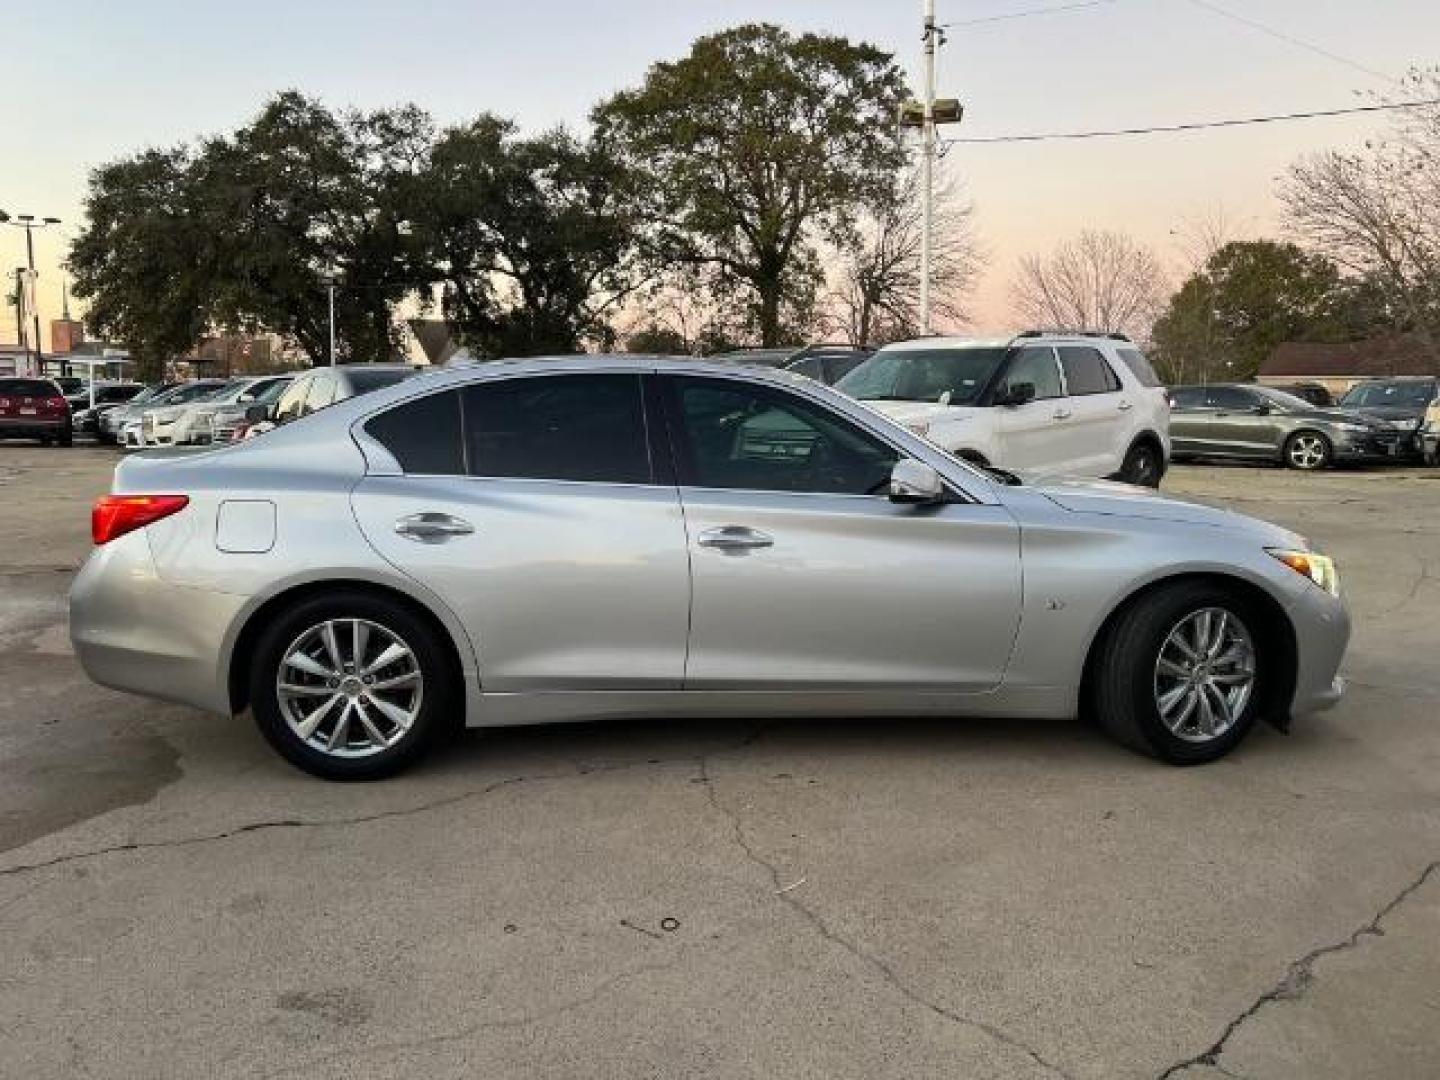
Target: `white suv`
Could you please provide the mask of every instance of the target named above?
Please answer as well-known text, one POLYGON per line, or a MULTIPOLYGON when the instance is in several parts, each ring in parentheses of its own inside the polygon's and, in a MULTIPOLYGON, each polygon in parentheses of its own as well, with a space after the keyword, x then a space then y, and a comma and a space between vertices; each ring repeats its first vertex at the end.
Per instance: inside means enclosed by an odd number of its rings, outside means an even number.
POLYGON ((1003 341, 936 337, 887 345, 837 383, 837 388, 865 402, 960 458, 1040 477, 1111 477, 1146 486, 1158 486, 1169 459, 1169 405, 1165 390, 1142 352, 1122 336, 1029 331, 1003 341))

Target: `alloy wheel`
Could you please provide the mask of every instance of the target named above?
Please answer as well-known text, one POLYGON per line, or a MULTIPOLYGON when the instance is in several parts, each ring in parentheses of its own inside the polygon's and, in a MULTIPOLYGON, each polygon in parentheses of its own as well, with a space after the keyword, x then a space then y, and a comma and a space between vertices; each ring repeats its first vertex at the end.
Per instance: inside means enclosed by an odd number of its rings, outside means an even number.
POLYGON ((1171 631, 1159 650, 1154 673, 1154 699, 1162 721, 1173 735, 1188 742, 1205 743, 1225 735, 1239 722, 1254 692, 1257 677, 1255 649, 1249 631, 1237 616, 1224 608, 1208 607, 1188 613, 1171 631))
POLYGON ((368 757, 392 747, 412 729, 422 708, 423 675, 414 651, 399 635, 379 624, 362 618, 328 619, 302 632, 284 652, 276 678, 277 699, 286 724, 303 743, 328 755, 350 758, 368 757))
POLYGON ((1315 470, 1324 464, 1327 456, 1326 446, 1322 437, 1314 434, 1302 434, 1294 437, 1291 441, 1288 452, 1289 460, 1294 467, 1304 470, 1315 470))

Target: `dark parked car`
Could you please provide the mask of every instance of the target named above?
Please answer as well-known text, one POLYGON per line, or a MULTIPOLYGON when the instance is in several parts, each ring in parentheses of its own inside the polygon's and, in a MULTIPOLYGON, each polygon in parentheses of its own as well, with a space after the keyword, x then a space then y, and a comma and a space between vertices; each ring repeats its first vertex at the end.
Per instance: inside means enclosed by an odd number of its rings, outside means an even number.
POLYGON ((1333 408, 1336 404, 1335 398, 1327 387, 1319 383, 1307 383, 1277 385, 1273 388, 1290 394, 1320 408, 1333 408))
POLYGON ((68 395, 67 400, 72 412, 73 430, 86 433, 98 433, 100 416, 112 409, 130 402, 146 389, 140 383, 97 383, 94 388, 94 404, 92 408, 90 390, 88 386, 79 393, 68 395))
POLYGON ((1173 460, 1201 457, 1242 457, 1274 460, 1299 470, 1318 470, 1337 463, 1396 458, 1408 452, 1410 440, 1383 422, 1353 411, 1320 408, 1290 394, 1270 387, 1234 384, 1172 387, 1170 431, 1173 460))
POLYGON ((73 429, 70 409, 57 382, 50 379, 22 377, 0 377, 0 438, 37 438, 43 446, 57 443, 62 446, 71 446, 73 429))
POLYGON ((1440 377, 1398 377, 1394 378, 1366 380, 1355 385, 1338 402, 1341 408, 1362 414, 1383 424, 1402 436, 1404 446, 1400 452, 1409 457, 1422 453, 1421 429, 1424 423, 1427 409, 1440 395, 1440 377))
POLYGON ((798 373, 828 385, 833 385, 872 355, 873 349, 839 344, 827 344, 819 343, 798 348, 744 349, 716 355, 708 359, 715 362, 781 369, 798 373))

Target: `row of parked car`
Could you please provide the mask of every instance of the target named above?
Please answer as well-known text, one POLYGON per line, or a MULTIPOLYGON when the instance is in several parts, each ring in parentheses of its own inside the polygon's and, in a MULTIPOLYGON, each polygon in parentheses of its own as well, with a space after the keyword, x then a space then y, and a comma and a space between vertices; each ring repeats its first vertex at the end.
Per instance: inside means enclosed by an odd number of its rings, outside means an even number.
MULTIPOLYGON (((1280 388, 1231 383, 1165 387, 1139 348, 1120 335, 1032 332, 1001 339, 930 338, 892 344, 876 351, 818 344, 801 349, 743 350, 711 358, 723 364, 777 368, 831 385, 878 410, 957 457, 993 470, 1019 470, 1037 478, 1110 477, 1145 486, 1157 486, 1170 462, 1213 457, 1266 458, 1307 472, 1340 463, 1436 458, 1440 432, 1440 380, 1430 376, 1362 381, 1337 403, 1319 386, 1280 388)), ((0 380, 0 431, 67 444, 73 429, 131 449, 221 444, 241 440, 355 395, 392 384, 417 370, 404 364, 344 365, 296 373, 149 385, 99 384, 63 399, 49 380, 0 380)))

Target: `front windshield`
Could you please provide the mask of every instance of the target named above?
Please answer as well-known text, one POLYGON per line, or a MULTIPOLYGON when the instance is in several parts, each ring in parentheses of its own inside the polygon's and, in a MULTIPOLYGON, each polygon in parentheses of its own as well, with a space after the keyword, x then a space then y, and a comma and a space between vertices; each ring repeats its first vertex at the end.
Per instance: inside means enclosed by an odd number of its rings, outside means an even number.
POLYGON ((1288 392, 1268 387, 1257 387, 1256 389, 1271 403, 1289 411, 1311 411, 1317 408, 1314 404, 1288 392))
POLYGON ((1402 382, 1375 382, 1361 383, 1352 388, 1340 401, 1340 405, 1347 407, 1393 407, 1423 409, 1436 395, 1436 384, 1425 381, 1406 381, 1402 382))
POLYGON ((974 404, 1003 361, 1007 351, 1004 347, 969 348, 881 350, 841 379, 837 388, 855 398, 867 401, 896 401, 937 402, 948 393, 950 405, 974 404))
POLYGON ((252 404, 267 404, 278 399, 290 385, 291 380, 285 379, 272 382, 253 399, 252 404))

